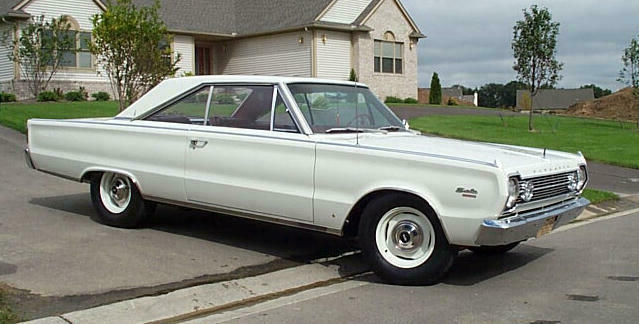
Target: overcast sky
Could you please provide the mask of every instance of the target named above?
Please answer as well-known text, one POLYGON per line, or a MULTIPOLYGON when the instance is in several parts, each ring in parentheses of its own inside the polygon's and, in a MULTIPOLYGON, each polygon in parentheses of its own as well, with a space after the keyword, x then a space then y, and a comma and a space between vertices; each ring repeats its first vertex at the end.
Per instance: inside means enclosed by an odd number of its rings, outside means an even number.
POLYGON ((561 23, 558 41, 558 59, 564 63, 563 78, 559 83, 558 87, 573 88, 585 84, 594 83, 605 88, 616 90, 623 86, 616 79, 620 70, 622 52, 632 37, 639 37, 639 0, 565 0, 543 1, 505 0, 401 0, 427 38, 419 41, 419 87, 428 87, 433 72, 438 72, 443 86, 461 84, 473 88, 490 82, 505 83, 517 77, 512 68, 514 60, 510 46, 512 38, 512 26, 523 17, 521 10, 535 4, 549 8, 554 20, 561 23))

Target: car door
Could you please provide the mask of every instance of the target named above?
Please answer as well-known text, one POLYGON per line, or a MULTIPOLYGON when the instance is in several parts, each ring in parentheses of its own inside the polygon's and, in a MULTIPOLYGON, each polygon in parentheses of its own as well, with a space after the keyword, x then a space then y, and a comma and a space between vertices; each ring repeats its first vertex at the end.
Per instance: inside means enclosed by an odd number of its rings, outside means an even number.
POLYGON ((313 222, 313 174, 315 155, 315 144, 299 131, 276 87, 272 85, 220 85, 214 85, 209 100, 209 106, 206 121, 203 125, 192 126, 188 135, 189 145, 186 153, 185 184, 187 199, 193 203, 210 205, 228 210, 258 214, 269 217, 291 219, 307 222, 313 222))

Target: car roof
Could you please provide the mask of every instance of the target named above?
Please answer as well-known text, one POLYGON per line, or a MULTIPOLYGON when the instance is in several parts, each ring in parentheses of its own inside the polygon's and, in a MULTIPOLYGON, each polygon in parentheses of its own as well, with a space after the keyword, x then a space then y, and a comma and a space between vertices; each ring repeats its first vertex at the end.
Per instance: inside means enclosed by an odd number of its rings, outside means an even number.
POLYGON ((120 118, 133 118, 144 114, 150 110, 202 84, 211 83, 255 83, 268 84, 291 83, 312 83, 325 84, 346 85, 363 87, 367 87, 365 84, 348 81, 344 81, 314 78, 294 77, 272 76, 240 75, 208 75, 204 76, 196 76, 173 78, 165 80, 152 89, 115 117, 120 118))

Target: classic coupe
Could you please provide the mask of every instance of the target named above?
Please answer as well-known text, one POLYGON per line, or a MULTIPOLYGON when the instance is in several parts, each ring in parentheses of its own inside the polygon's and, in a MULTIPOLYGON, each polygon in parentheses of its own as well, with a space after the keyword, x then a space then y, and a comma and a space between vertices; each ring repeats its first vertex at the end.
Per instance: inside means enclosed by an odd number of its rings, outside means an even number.
POLYGON ((423 135, 411 130, 363 84, 319 79, 254 76, 201 76, 167 79, 113 118, 58 120, 33 119, 28 121, 28 143, 25 151, 28 167, 69 179, 90 183, 91 198, 96 210, 94 220, 107 225, 128 228, 140 226, 159 203, 205 210, 314 230, 357 239, 363 255, 380 277, 395 284, 427 284, 436 282, 446 273, 459 251, 466 249, 479 253, 504 253, 525 240, 543 235, 577 217, 590 202, 580 196, 588 180, 586 161, 582 155, 541 149, 463 141, 423 135))

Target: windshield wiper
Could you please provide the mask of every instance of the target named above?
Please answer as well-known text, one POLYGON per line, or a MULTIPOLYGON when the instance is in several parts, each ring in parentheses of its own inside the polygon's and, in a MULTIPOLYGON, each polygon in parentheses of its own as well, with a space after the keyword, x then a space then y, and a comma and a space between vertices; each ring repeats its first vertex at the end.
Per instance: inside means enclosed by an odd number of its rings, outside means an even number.
POLYGON ((382 129, 361 128, 349 127, 345 127, 341 128, 337 127, 338 128, 331 128, 325 131, 325 133, 387 133, 387 131, 382 129))
POLYGON ((388 126, 379 127, 378 130, 391 131, 398 131, 403 129, 402 127, 390 125, 388 126))
POLYGON ((364 132, 364 129, 359 128, 347 127, 341 128, 337 127, 339 128, 331 128, 325 131, 327 133, 360 133, 364 132))

